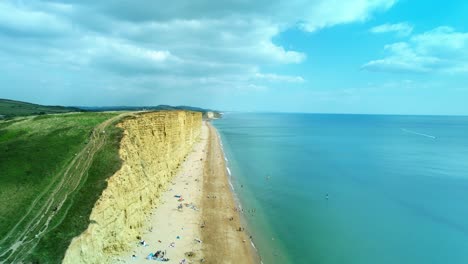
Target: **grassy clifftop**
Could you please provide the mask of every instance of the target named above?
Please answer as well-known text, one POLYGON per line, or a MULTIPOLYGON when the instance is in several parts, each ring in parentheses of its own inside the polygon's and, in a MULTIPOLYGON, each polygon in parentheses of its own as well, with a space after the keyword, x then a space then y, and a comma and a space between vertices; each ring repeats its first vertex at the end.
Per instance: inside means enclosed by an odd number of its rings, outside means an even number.
POLYGON ((10 120, 0 121, 0 169, 2 177, 0 177, 0 262, 17 263, 24 261, 36 263, 60 263, 71 239, 85 230, 89 223, 89 215, 93 206, 106 184, 106 179, 120 167, 120 159, 118 155, 119 144, 122 133, 114 124, 121 118, 115 113, 76 113, 17 118, 10 120))
POLYGON ((76 112, 82 112, 83 110, 76 108, 72 107, 56 106, 46 106, 24 102, 12 100, 4 99, 0 99, 0 117, 8 118, 20 116, 36 115, 49 114, 61 113, 76 112))
POLYGON ((147 106, 118 106, 96 107, 86 107, 82 106, 78 107, 52 106, 48 106, 6 99, 0 99, 0 120, 23 116, 40 115, 76 112, 88 112, 86 111, 94 112, 117 111, 143 111, 141 110, 152 111, 179 110, 201 112, 206 119, 209 112, 214 116, 208 118, 222 118, 222 113, 218 111, 196 107, 186 106, 171 106, 167 105, 147 106))

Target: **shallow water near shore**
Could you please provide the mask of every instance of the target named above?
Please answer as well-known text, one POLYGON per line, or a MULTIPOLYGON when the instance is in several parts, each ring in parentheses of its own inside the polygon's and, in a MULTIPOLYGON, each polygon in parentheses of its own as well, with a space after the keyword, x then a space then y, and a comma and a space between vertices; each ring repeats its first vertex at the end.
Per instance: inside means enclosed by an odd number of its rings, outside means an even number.
POLYGON ((319 263, 323 264, 348 263, 364 264, 387 263, 468 263, 468 117, 298 114, 273 114, 227 113, 224 118, 213 122, 220 134, 230 170, 235 191, 243 206, 248 226, 264 263, 319 263))

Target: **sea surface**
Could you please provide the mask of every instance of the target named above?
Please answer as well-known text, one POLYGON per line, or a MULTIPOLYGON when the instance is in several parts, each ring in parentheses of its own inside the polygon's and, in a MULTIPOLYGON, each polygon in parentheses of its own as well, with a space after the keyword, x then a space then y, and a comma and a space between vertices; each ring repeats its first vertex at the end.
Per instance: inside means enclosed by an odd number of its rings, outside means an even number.
POLYGON ((432 116, 350 115, 226 113, 224 118, 213 122, 221 137, 235 192, 244 210, 248 229, 264 263, 351 264, 439 264, 468 264, 468 117, 432 116))

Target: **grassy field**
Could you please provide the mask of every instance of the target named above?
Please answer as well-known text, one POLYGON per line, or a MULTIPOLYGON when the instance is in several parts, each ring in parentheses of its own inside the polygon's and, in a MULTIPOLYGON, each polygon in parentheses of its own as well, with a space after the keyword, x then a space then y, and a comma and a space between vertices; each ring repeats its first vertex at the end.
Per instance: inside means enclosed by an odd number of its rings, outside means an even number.
POLYGON ((0 262, 13 263, 27 260, 34 263, 60 263, 72 238, 86 229, 91 209, 106 185, 105 179, 114 173, 120 166, 118 148, 122 132, 113 125, 122 117, 115 113, 76 113, 72 114, 48 115, 43 116, 19 118, 0 122, 0 262))
POLYGON ((37 115, 52 114, 57 113, 78 112, 83 111, 75 107, 52 106, 46 106, 40 105, 24 102, 5 99, 0 99, 0 115, 5 118, 9 118, 21 116, 37 115))

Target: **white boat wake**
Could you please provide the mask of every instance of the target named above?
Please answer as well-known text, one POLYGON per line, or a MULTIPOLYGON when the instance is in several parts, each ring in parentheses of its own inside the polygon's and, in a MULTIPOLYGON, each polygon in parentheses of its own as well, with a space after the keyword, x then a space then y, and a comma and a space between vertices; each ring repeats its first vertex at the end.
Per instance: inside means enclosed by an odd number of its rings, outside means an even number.
POLYGON ((409 130, 402 128, 401 130, 405 132, 421 136, 427 137, 432 139, 436 139, 436 137, 431 135, 420 133, 415 131, 409 130))

